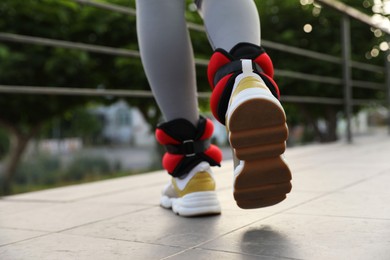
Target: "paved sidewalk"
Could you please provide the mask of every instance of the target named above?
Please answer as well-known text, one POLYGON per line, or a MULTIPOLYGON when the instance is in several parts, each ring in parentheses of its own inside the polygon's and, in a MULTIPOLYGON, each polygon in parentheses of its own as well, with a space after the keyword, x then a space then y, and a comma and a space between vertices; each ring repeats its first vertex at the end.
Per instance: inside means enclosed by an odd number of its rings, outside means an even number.
POLYGON ((231 193, 232 170, 231 161, 224 161, 223 167, 216 169, 219 196, 223 207, 223 213, 219 216, 196 218, 182 218, 158 206, 160 190, 169 177, 161 171, 147 174, 6 197, 0 200, 0 259, 146 259, 338 259, 390 259, 390 137, 384 134, 356 138, 353 145, 341 143, 322 145, 313 145, 288 149, 286 156, 293 173, 293 190, 287 200, 275 206, 256 210, 241 210, 235 204, 231 193))

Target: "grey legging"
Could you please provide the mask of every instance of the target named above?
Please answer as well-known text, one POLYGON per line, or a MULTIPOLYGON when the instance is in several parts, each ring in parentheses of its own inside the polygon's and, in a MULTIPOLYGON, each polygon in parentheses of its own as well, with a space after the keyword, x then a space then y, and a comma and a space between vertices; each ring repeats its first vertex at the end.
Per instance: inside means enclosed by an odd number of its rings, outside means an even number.
MULTIPOLYGON (((187 119, 195 125, 199 119, 198 104, 196 94, 197 89, 193 51, 184 15, 186 6, 185 0, 137 0, 137 30, 141 56, 145 72, 155 98, 163 114, 166 121, 181 118, 187 119)), ((202 15, 209 40, 213 49, 222 48, 228 51, 239 42, 247 42, 260 45, 260 25, 259 16, 253 0, 204 0, 197 2, 201 16, 202 15)))

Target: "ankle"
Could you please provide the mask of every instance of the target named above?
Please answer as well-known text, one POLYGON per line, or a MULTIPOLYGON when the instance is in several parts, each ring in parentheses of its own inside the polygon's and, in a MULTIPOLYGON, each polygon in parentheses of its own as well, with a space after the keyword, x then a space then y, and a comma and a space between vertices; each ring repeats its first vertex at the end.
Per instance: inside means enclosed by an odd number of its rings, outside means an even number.
POLYGON ((156 130, 156 138, 159 143, 165 146, 167 151, 162 159, 163 167, 174 177, 180 177, 186 175, 195 167, 199 166, 203 162, 207 162, 209 166, 219 166, 222 159, 222 154, 221 150, 210 142, 211 137, 214 129, 212 121, 201 116, 196 127, 190 122, 184 119, 177 119, 159 125, 156 130))

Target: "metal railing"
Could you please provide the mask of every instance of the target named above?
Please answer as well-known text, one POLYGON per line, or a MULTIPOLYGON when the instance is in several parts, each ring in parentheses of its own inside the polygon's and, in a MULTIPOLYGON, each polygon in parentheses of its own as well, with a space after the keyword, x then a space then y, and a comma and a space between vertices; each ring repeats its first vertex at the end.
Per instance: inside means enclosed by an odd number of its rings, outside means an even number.
MULTIPOLYGON (((362 22, 370 26, 377 28, 390 35, 390 28, 384 28, 379 24, 374 23, 370 17, 361 13, 356 10, 338 2, 329 0, 316 0, 316 2, 340 12, 343 17, 341 25, 342 31, 342 43, 343 49, 341 57, 334 56, 322 53, 290 46, 265 40, 262 40, 262 45, 267 48, 338 65, 343 69, 343 77, 341 78, 310 74, 286 70, 275 70, 275 75, 277 76, 327 84, 344 86, 344 98, 333 98, 306 96, 282 96, 282 102, 301 103, 311 103, 335 105, 344 105, 345 116, 347 123, 347 132, 346 134, 348 142, 352 142, 351 126, 352 110, 352 106, 367 104, 374 100, 353 100, 352 96, 353 88, 362 88, 386 91, 387 93, 386 107, 390 110, 390 51, 384 67, 374 65, 350 60, 350 19, 352 18, 362 22), (353 68, 376 73, 387 73, 386 81, 384 84, 373 82, 353 80, 351 74, 353 68)), ((74 95, 103 96, 109 95, 114 96, 149 98, 154 95, 149 91, 122 89, 71 88, 31 86, 0 85, 0 93, 74 95)), ((103 46, 36 37, 6 33, 0 33, 0 41, 7 42, 13 42, 81 50, 96 53, 134 58, 141 58, 138 50, 121 49, 103 46)), ((90 0, 71 0, 80 4, 133 16, 137 15, 135 9, 112 4, 97 2, 90 0)), ((204 26, 192 23, 188 23, 188 28, 198 31, 205 31, 204 26)), ((201 59, 195 59, 197 66, 207 66, 209 60, 201 59)), ((210 98, 210 92, 198 92, 198 98, 210 98)), ((390 128, 390 115, 389 117, 389 130, 390 128)))
MULTIPOLYGON (((353 101, 353 87, 369 87, 364 82, 360 82, 364 84, 357 84, 352 79, 352 72, 353 64, 351 61, 351 27, 350 22, 351 18, 357 20, 374 28, 378 29, 387 34, 387 39, 389 39, 390 31, 390 27, 386 26, 382 23, 376 21, 371 17, 338 1, 330 0, 314 0, 318 3, 339 12, 342 17, 341 23, 342 41, 342 60, 344 96, 344 111, 347 123, 346 134, 348 143, 352 142, 351 120, 354 102, 353 101)), ((383 70, 386 75, 385 87, 384 89, 387 93, 387 99, 385 102, 388 112, 388 121, 389 135, 390 133, 390 68, 390 51, 388 51, 385 60, 385 65, 383 70)))

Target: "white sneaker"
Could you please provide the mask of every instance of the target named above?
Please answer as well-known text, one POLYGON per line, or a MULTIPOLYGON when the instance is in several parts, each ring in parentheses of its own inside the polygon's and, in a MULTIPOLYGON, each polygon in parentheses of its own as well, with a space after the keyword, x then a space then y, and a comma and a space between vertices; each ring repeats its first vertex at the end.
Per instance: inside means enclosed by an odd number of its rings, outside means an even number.
POLYGON ((237 76, 232 92, 228 109, 226 113, 226 125, 229 135, 229 140, 235 155, 239 161, 235 168, 234 177, 234 197, 239 207, 244 208, 258 208, 277 204, 286 198, 286 194, 290 192, 291 188, 291 173, 285 161, 281 156, 285 151, 288 132, 285 113, 283 108, 278 99, 274 97, 269 89, 259 75, 253 73, 252 64, 252 60, 242 60, 243 69, 243 73, 237 76))
POLYGON ((163 190, 160 205, 165 208, 172 209, 177 215, 188 217, 195 216, 221 214, 221 209, 215 189, 215 181, 209 163, 205 162, 201 162, 195 167, 183 178, 174 178, 167 184, 163 190))

